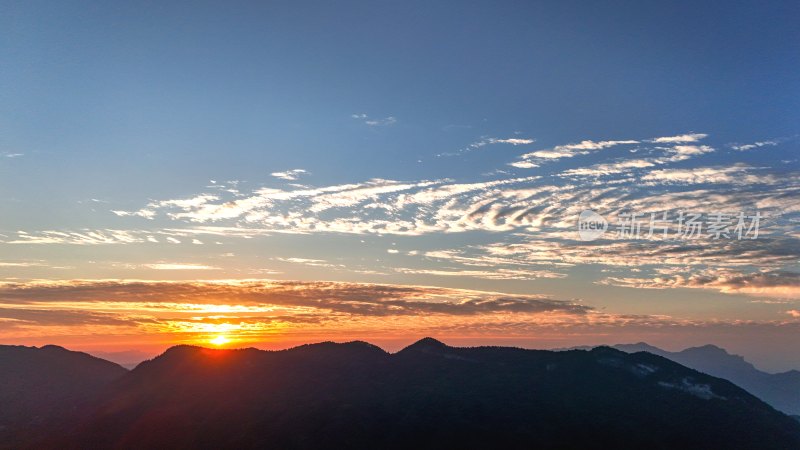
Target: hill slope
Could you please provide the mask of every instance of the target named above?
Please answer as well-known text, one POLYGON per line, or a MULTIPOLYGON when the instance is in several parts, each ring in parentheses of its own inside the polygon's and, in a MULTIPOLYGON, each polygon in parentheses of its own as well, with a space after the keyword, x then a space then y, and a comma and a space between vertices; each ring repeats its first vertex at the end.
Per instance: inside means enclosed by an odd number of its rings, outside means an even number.
POLYGON ((57 346, 31 347, 2 345, 0 349, 0 447, 10 447, 35 440, 45 431, 68 425, 68 418, 76 416, 110 383, 126 374, 127 370, 113 363, 83 353, 70 351, 57 346))
POLYGON ((393 355, 360 341, 346 344, 322 343, 276 352, 254 350, 212 350, 194 347, 174 347, 153 361, 145 362, 117 382, 100 407, 76 430, 53 446, 76 448, 576 448, 800 448, 800 424, 727 381, 708 376, 658 356, 645 353, 628 354, 604 346, 590 351, 553 352, 492 347, 452 348, 432 339, 425 339, 393 355))
POLYGON ((717 377, 726 379, 741 387, 760 398, 777 409, 788 414, 800 415, 800 371, 794 370, 776 374, 772 374, 760 371, 742 357, 738 355, 729 354, 726 350, 712 345, 688 348, 679 352, 670 352, 644 343, 615 345, 614 348, 630 353, 644 351, 664 357, 683 365, 717 377))

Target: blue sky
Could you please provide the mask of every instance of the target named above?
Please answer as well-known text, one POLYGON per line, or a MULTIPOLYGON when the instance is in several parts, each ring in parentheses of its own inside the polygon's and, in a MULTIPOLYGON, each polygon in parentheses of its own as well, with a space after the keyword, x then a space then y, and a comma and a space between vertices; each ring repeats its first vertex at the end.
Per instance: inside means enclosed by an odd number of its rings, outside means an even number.
MULTIPOLYGON (((800 326, 799 230, 800 204, 798 53, 800 6, 791 2, 662 2, 619 2, 243 2, 233 5, 210 2, 0 2, 0 276, 5 290, 38 287, 44 280, 73 287, 74 280, 178 280, 267 279, 417 285, 538 296, 587 306, 606 327, 577 334, 581 341, 623 341, 636 335, 612 332, 617 323, 659 323, 671 333, 636 332, 667 345, 715 342, 747 352, 772 342, 776 350, 762 361, 775 367, 800 367, 800 354, 790 348, 800 326), (729 213, 761 211, 766 217, 759 240, 628 240, 611 237, 588 243, 575 238, 577 214, 591 208, 610 218, 623 211, 729 213), (747 327, 737 335, 723 327, 747 327)), ((9 293, 6 340, 28 342, 35 335, 81 334, 18 315, 26 306, 9 293)), ((532 339, 536 332, 484 331, 474 324, 459 331, 476 339, 532 339)), ((96 314, 120 314, 97 306, 96 314)))

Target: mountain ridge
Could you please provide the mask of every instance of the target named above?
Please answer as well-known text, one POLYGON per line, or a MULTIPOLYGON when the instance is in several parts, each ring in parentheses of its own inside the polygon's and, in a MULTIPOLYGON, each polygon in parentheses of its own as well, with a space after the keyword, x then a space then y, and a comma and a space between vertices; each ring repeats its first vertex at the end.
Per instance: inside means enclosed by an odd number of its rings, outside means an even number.
POLYGON ((666 358, 708 374, 728 380, 760 398, 782 412, 792 415, 800 415, 800 371, 792 370, 773 374, 759 370, 742 356, 729 353, 725 349, 711 344, 695 347, 690 347, 677 352, 670 352, 648 344, 640 342, 636 344, 618 344, 613 347, 626 352, 646 351, 666 358))
MULTIPOLYGON (((40 440, 17 440, 9 448, 65 449, 78 448, 348 448, 577 448, 788 448, 800 446, 800 424, 730 382, 685 367, 666 358, 645 352, 631 354, 609 347, 559 352, 508 347, 453 347, 426 337, 393 354, 365 342, 306 344, 286 350, 218 349, 184 345, 172 347, 159 355, 112 379, 92 397, 91 408, 82 408, 67 418, 67 427, 37 428, 40 440)), ((44 352, 85 360, 80 354, 55 349, 44 352)))
POLYGON ((789 442, 800 446, 800 429, 796 421, 780 413, 733 384, 684 367, 665 358, 648 353, 628 354, 609 347, 563 353, 505 347, 452 347, 430 338, 420 340, 393 354, 364 343, 317 343, 280 351, 206 349, 198 346, 172 349, 133 370, 116 385, 116 390, 66 442, 105 448, 254 448, 268 446, 283 448, 433 448, 526 447, 627 446, 699 448, 719 447, 744 448, 758 444, 762 448, 785 448, 789 442))

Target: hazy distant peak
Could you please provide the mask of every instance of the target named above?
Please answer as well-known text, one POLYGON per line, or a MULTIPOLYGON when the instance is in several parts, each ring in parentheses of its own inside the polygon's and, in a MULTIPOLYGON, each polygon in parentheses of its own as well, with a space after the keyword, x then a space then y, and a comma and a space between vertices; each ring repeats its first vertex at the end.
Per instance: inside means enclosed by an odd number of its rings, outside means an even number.
POLYGON ((702 346, 686 348, 683 352, 690 352, 694 351, 701 352, 712 352, 726 355, 737 356, 739 355, 733 355, 729 353, 724 349, 715 345, 711 344, 702 345, 702 346))

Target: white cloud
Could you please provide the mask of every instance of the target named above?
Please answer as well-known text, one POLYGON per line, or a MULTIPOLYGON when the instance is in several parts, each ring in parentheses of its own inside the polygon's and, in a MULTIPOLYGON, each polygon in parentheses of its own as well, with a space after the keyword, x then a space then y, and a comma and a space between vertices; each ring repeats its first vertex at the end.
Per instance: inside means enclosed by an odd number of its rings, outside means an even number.
POLYGON ((510 138, 506 139, 497 139, 492 143, 504 143, 514 145, 514 146, 519 145, 524 145, 531 144, 536 141, 534 139, 514 138, 510 138))
POLYGON ((526 169, 540 167, 540 165, 532 162, 530 161, 519 161, 508 164, 510 165, 510 166, 522 169, 526 169))
POLYGON ((671 277, 656 277, 651 279, 641 278, 624 278, 610 277, 600 281, 600 284, 604 284, 625 287, 653 289, 688 288, 711 289, 730 294, 742 294, 759 297, 797 299, 800 295, 800 273, 786 272, 778 272, 734 273, 722 270, 715 270, 707 274, 703 272, 687 275, 678 275, 671 277))
POLYGON ((155 216, 155 211, 151 209, 144 208, 137 211, 132 212, 119 210, 112 210, 111 212, 119 217, 136 216, 142 217, 148 219, 153 219, 155 216))
POLYGON ((678 161, 688 159, 694 156, 700 155, 713 152, 714 150, 712 147, 704 145, 697 146, 695 145, 676 145, 669 151, 675 155, 675 156, 669 160, 674 161, 678 161))
POLYGON ((509 164, 514 167, 521 168, 529 168, 538 166, 542 161, 550 161, 565 158, 571 158, 578 155, 585 155, 600 150, 620 145, 624 145, 639 144, 638 140, 627 140, 597 141, 586 140, 576 143, 556 146, 550 149, 539 150, 523 154, 519 157, 520 161, 513 162, 509 164))
POLYGON ((640 141, 632 140, 602 141, 598 142, 589 140, 585 140, 576 144, 560 145, 547 150, 540 150, 522 155, 521 158, 526 159, 535 158, 550 159, 569 158, 578 155, 583 155, 595 151, 620 145, 636 144, 640 141))
POLYGON ((759 175, 750 173, 753 169, 752 167, 743 165, 736 165, 728 167, 705 167, 686 169, 666 169, 654 170, 642 177, 644 181, 665 183, 670 184, 690 184, 713 183, 720 183, 741 185, 742 184, 774 184, 777 180, 771 175, 759 175))
POLYGON ((649 140, 649 142, 656 143, 679 143, 696 142, 705 138, 709 135, 701 133, 693 133, 691 134, 687 134, 665 137, 660 137, 649 140))
POLYGON ((730 147, 738 151, 745 151, 767 146, 777 146, 780 142, 776 140, 769 140, 767 141, 762 141, 756 142, 749 144, 734 144, 730 147))
POLYGON ((454 152, 446 152, 435 155, 438 157, 447 156, 456 156, 491 145, 500 144, 509 144, 514 146, 523 145, 528 145, 534 143, 536 139, 526 138, 507 138, 485 137, 485 136, 470 144, 466 147, 454 152))
POLYGON ((297 180, 301 176, 308 173, 305 169, 293 169, 281 172, 275 172, 271 173, 271 176, 285 180, 292 181, 297 180))

